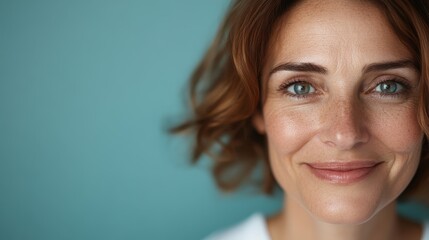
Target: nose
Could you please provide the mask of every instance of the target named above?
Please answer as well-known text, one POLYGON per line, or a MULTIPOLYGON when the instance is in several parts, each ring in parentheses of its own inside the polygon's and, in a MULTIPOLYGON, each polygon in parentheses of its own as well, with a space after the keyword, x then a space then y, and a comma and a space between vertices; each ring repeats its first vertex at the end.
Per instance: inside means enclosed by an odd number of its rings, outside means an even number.
POLYGON ((332 101, 329 107, 323 111, 321 119, 321 125, 320 138, 323 143, 331 147, 335 147, 339 150, 349 150, 357 146, 369 141, 370 136, 367 128, 366 121, 365 112, 362 106, 357 101, 351 100, 340 100, 338 101, 332 101))

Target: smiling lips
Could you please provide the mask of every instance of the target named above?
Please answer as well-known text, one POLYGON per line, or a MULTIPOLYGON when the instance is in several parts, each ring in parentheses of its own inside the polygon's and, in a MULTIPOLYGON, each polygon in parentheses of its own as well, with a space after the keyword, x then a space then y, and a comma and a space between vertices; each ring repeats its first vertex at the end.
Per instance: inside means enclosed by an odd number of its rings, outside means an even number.
POLYGON ((381 162, 369 161, 357 161, 353 162, 337 162, 315 163, 306 163, 310 171, 317 177, 321 179, 332 183, 345 184, 350 184, 362 180, 369 175, 372 171, 376 169, 381 162))

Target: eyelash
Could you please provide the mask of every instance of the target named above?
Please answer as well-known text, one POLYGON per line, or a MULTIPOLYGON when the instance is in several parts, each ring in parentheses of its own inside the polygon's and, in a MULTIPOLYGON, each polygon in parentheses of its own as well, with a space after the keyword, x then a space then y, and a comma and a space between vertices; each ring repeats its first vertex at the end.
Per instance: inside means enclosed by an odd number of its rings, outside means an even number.
POLYGON ((374 92, 375 92, 375 89, 380 85, 386 83, 394 83, 398 84, 403 88, 399 91, 394 93, 390 93, 376 92, 378 94, 382 97, 394 97, 394 98, 402 96, 408 93, 411 88, 411 85, 405 81, 399 78, 390 78, 388 79, 382 80, 377 83, 376 86, 369 91, 368 90, 369 93, 374 92))
POLYGON ((293 80, 282 83, 278 88, 278 91, 285 95, 296 98, 301 99, 307 98, 313 96, 311 95, 317 94, 318 91, 315 88, 315 93, 305 94, 301 95, 290 93, 287 89, 295 84, 301 83, 303 84, 307 84, 314 88, 314 86, 307 81, 300 79, 293 79, 293 80))
MULTIPOLYGON (((411 88, 411 85, 405 81, 399 78, 388 78, 390 79, 385 79, 378 82, 375 86, 365 93, 377 93, 379 96, 384 97, 399 97, 408 93, 411 88), (402 88, 399 92, 391 93, 375 92, 375 89, 380 85, 385 83, 394 83, 399 84, 402 88)), ((314 95, 318 94, 318 91, 312 84, 305 80, 299 79, 293 79, 291 80, 283 83, 278 87, 278 91, 283 94, 294 98, 301 99, 302 99, 314 96, 314 95), (313 93, 298 95, 300 94, 295 94, 288 91, 287 89, 292 86, 299 83, 303 84, 307 84, 313 88, 314 88, 314 92, 313 93)))

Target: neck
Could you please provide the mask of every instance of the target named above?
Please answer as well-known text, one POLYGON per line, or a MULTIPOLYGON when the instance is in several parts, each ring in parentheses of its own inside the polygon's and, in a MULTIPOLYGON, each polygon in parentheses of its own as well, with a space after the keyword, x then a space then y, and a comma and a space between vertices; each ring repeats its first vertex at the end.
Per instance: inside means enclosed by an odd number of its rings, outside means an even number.
POLYGON ((285 203, 282 212, 268 220, 269 230, 273 240, 287 240, 292 239, 315 240, 330 240, 334 239, 353 240, 389 240, 396 239, 401 235, 397 227, 400 220, 396 213, 396 204, 392 203, 384 208, 369 220, 363 223, 357 224, 332 224, 321 221, 312 216, 300 205, 292 199, 288 199, 285 203))

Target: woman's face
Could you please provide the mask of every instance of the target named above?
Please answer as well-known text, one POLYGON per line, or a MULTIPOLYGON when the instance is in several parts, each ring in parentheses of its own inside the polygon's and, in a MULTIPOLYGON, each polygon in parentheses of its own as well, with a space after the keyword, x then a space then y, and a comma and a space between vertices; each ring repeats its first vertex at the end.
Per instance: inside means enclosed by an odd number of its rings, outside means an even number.
POLYGON ((296 201, 318 219, 333 223, 361 223, 367 221, 381 209, 396 199, 409 183, 418 166, 423 135, 417 121, 417 90, 419 74, 414 65, 413 57, 391 29, 382 12, 372 5, 358 1, 304 1, 283 17, 278 30, 273 37, 263 75, 266 96, 264 102, 262 115, 254 117, 255 128, 267 135, 271 166, 277 180, 291 201, 296 201))

